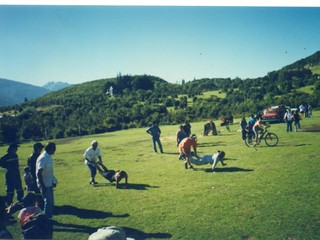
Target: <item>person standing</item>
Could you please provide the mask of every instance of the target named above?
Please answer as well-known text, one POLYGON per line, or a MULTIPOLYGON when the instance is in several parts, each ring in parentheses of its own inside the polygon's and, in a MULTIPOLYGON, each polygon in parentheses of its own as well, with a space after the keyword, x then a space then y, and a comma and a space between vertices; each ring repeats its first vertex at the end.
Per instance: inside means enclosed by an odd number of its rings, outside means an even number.
POLYGON ((284 120, 286 121, 286 131, 288 132, 292 132, 292 125, 293 115, 291 111, 291 109, 287 109, 287 111, 284 116, 284 120))
POLYGON ((159 148, 161 153, 163 153, 162 143, 161 143, 160 139, 161 131, 156 121, 154 121, 151 127, 150 127, 145 131, 152 136, 152 140, 153 144, 154 152, 157 153, 157 149, 156 144, 158 144, 159 148))
POLYGON ((191 170, 194 167, 192 166, 190 161, 191 153, 191 147, 193 147, 194 153, 196 157, 197 155, 197 139, 195 134, 191 134, 191 136, 183 139, 180 143, 179 146, 179 155, 180 153, 179 159, 182 159, 180 158, 185 157, 185 163, 184 161, 185 169, 188 169, 188 164, 191 170))
POLYGON ((245 117, 242 117, 239 126, 240 124, 240 127, 242 135, 242 140, 244 141, 246 140, 247 132, 247 125, 248 125, 246 120, 245 117))
POLYGON ((183 126, 184 130, 189 138, 190 134, 191 136, 191 126, 189 122, 187 121, 185 121, 185 124, 183 126))
POLYGON ((38 142, 33 145, 33 151, 31 155, 28 158, 27 162, 29 169, 34 181, 32 188, 32 191, 35 191, 36 194, 39 194, 40 192, 39 188, 37 186, 36 166, 36 164, 37 160, 41 153, 44 147, 40 142, 38 142))
POLYGON ((45 151, 38 157, 36 164, 37 180, 37 184, 39 188, 41 191, 44 202, 44 212, 46 216, 50 219, 52 219, 53 215, 54 207, 54 199, 53 188, 56 187, 57 183, 58 183, 54 175, 53 164, 53 160, 52 155, 55 153, 56 149, 56 144, 52 142, 48 142, 45 147, 45 151))
POLYGON ((187 137, 187 136, 183 128, 183 125, 180 125, 180 128, 176 135, 177 146, 179 146, 179 144, 183 139, 187 137))
POLYGON ((298 112, 299 111, 294 111, 293 113, 293 117, 295 132, 299 131, 298 130, 302 131, 301 124, 300 125, 300 120, 302 119, 298 112))
POLYGON ((7 154, 1 157, 0 162, 0 166, 6 169, 7 171, 5 176, 6 182, 6 193, 7 191, 6 201, 7 205, 8 205, 12 204, 14 195, 14 191, 16 191, 18 201, 22 201, 23 200, 24 192, 22 186, 21 177, 19 169, 19 159, 17 153, 19 145, 15 143, 11 143, 13 144, 10 144, 7 150, 7 154))
POLYGON ((84 156, 85 159, 85 163, 88 168, 90 172, 91 178, 89 183, 92 185, 97 184, 96 180, 95 182, 95 177, 97 173, 96 165, 100 163, 102 164, 102 156, 100 148, 98 146, 98 142, 95 140, 93 140, 91 144, 91 147, 87 148, 83 156, 84 156))
POLYGON ((31 191, 34 191, 37 196, 38 202, 40 208, 43 209, 44 205, 43 199, 40 190, 37 185, 37 181, 36 166, 37 160, 41 153, 44 147, 40 142, 36 142, 33 146, 33 150, 32 154, 28 157, 27 163, 30 170, 30 172, 33 178, 33 182, 31 187, 31 191))

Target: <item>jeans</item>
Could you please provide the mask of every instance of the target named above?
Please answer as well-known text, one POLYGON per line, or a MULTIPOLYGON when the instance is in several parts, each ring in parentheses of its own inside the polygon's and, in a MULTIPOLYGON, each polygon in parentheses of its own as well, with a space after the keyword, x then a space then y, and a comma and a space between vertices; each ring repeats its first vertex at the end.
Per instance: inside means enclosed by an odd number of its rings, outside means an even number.
POLYGON ((163 153, 162 145, 160 139, 158 138, 152 138, 153 144, 154 152, 157 152, 156 142, 157 143, 160 149, 160 152, 163 153))
POLYGON ((95 178, 97 171, 96 167, 91 164, 86 164, 88 169, 89 169, 89 172, 90 170, 92 180, 95 178))
POLYGON ((53 214, 54 210, 54 200, 53 187, 46 187, 46 192, 42 194, 44 201, 44 212, 46 216, 50 219, 52 219, 53 214))
POLYGON ((17 195, 17 199, 18 201, 22 201, 24 196, 24 192, 22 186, 20 173, 17 171, 7 171, 6 174, 6 186, 7 198, 6 200, 7 204, 11 204, 13 201, 14 194, 14 190, 16 190, 17 195))
POLYGON ((286 124, 286 131, 288 132, 292 132, 292 121, 287 121, 286 124))

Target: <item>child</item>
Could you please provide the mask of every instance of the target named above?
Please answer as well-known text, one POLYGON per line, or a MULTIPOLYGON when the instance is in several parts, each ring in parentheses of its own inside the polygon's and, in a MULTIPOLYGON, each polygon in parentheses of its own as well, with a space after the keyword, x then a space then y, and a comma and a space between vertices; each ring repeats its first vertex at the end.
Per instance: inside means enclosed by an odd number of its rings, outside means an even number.
POLYGON ((37 198, 36 194, 32 193, 33 192, 28 192, 24 199, 23 198, 24 207, 20 212, 18 216, 18 217, 20 221, 20 225, 23 226, 26 220, 32 215, 39 213, 43 212, 42 211, 38 206, 37 198))
POLYGON ((33 191, 33 177, 30 171, 29 167, 25 167, 24 170, 25 171, 24 175, 24 179, 26 186, 25 188, 27 192, 33 191))
POLYGON ((25 196, 23 200, 24 204, 24 208, 20 212, 18 216, 20 223, 23 235, 23 239, 52 239, 52 230, 53 232, 52 224, 46 215, 42 211, 38 206, 37 198, 36 194, 32 192, 28 192, 26 196, 25 196))

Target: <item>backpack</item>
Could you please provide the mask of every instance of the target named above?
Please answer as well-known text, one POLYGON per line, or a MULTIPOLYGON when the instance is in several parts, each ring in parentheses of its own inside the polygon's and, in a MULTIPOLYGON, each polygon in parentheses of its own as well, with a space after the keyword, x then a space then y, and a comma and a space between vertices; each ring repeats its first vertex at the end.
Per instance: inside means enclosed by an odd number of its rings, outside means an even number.
POLYGON ((23 225, 21 226, 22 230, 23 238, 26 239, 52 239, 52 235, 53 229, 51 221, 50 221, 46 215, 42 213, 38 213, 38 214, 31 215, 28 219, 24 221, 23 225))

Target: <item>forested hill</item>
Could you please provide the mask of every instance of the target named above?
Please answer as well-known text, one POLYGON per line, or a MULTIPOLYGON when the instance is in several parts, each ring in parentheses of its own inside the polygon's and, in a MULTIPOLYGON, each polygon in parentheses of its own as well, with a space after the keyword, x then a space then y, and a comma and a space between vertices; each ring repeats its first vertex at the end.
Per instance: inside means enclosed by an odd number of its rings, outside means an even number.
POLYGON ((0 87, 1 91, 0 98, 0 106, 10 105, 15 104, 21 103, 28 100, 34 99, 45 94, 49 92, 47 89, 29 84, 27 84, 11 80, 5 79, 0 78, 0 87))
POLYGON ((102 79, 71 86, 58 91, 52 92, 34 100, 15 106, 0 108, 4 114, 1 119, 0 138, 1 142, 10 142, 16 140, 43 139, 61 138, 71 136, 85 135, 138 127, 145 127, 155 120, 162 124, 182 124, 185 120, 194 121, 213 119, 219 119, 223 116, 233 115, 237 117, 262 111, 266 106, 282 104, 295 107, 304 102, 308 102, 314 107, 320 107, 320 51, 311 56, 298 61, 279 70, 268 73, 265 77, 253 79, 208 78, 173 84, 154 76, 142 75, 138 76, 122 75, 109 79, 102 79))

